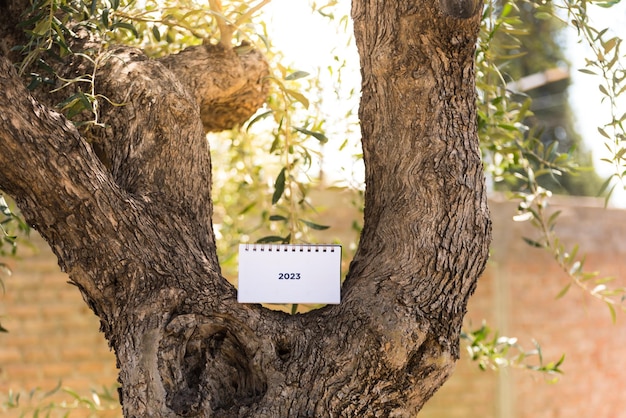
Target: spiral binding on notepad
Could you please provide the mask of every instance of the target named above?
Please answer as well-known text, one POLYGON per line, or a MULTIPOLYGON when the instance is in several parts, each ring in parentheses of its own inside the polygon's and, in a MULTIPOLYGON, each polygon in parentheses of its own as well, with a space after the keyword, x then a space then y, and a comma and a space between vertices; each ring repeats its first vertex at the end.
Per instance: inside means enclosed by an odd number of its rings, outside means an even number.
POLYGON ((245 244, 245 251, 276 252, 334 252, 341 245, 331 244, 245 244))

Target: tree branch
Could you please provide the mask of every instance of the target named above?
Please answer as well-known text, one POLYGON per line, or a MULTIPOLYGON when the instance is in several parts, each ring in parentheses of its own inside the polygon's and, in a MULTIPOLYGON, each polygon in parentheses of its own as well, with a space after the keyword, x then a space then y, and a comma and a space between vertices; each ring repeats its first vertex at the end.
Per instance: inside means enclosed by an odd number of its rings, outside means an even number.
MULTIPOLYGON (((119 253, 97 251, 98 245, 115 235, 120 222, 109 214, 124 212, 132 199, 116 185, 92 150, 82 139, 74 126, 61 115, 38 104, 23 86, 19 77, 9 61, 0 56, 0 137, 4 149, 0 156, 0 188, 14 197, 28 223, 41 232, 58 256, 61 265, 67 272, 75 270, 85 272, 71 277, 92 300, 103 301, 112 280, 104 274, 98 274, 86 266, 85 262, 98 255, 100 262, 119 265, 119 253)), ((109 317, 111 312, 104 304, 93 308, 104 318, 109 317)))
POLYGON ((269 86, 267 79, 269 72, 267 63, 262 55, 256 50, 251 50, 241 54, 236 53, 231 47, 225 48, 220 45, 206 45, 188 48, 178 54, 170 55, 158 60, 174 73, 195 97, 200 109, 201 118, 206 131, 218 131, 230 129, 248 120, 263 104, 267 97, 269 86))
MULTIPOLYGON (((464 20, 446 18, 445 23, 440 22, 439 11, 429 1, 403 2, 404 8, 410 3, 413 13, 408 13, 398 4, 377 0, 353 2, 353 14, 356 40, 360 53, 363 78, 360 116, 363 142, 366 180, 364 227, 349 276, 344 284, 344 298, 354 297, 364 301, 373 294, 383 294, 382 300, 394 300, 399 322, 405 317, 417 317, 430 324, 432 332, 447 340, 453 357, 458 356, 458 337, 467 301, 486 262, 490 238, 490 223, 475 121, 473 57, 480 16, 464 20)), ((372 310, 382 316, 393 307, 376 304, 372 310)))
POLYGON ((240 26, 245 23, 252 18, 253 15, 263 7, 268 4, 269 4, 271 0, 262 0, 257 4, 247 9, 245 13, 240 16, 235 22, 234 25, 236 28, 240 26))
POLYGON ((224 14, 221 2, 221 0, 209 0, 209 4, 217 23, 220 33, 220 39, 219 44, 222 48, 227 49, 231 48, 232 39, 233 35, 235 29, 233 25, 228 22, 224 14))
POLYGON ((247 9, 245 13, 240 16, 232 23, 230 23, 224 14, 223 8, 220 0, 209 0, 209 4, 211 9, 217 22, 220 33, 220 38, 219 45, 225 49, 230 49, 232 46, 232 40, 234 32, 242 25, 248 21, 256 12, 272 0, 262 0, 257 4, 247 9))

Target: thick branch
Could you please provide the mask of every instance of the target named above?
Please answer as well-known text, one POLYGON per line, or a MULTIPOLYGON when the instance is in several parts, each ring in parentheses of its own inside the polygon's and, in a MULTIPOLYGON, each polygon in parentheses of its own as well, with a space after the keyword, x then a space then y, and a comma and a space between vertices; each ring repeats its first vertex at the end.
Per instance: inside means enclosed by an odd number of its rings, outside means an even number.
POLYGON ((167 56, 159 60, 170 69, 195 97, 200 109, 202 121, 206 131, 219 131, 233 128, 249 119, 265 102, 268 92, 267 76, 269 75, 268 65, 261 54, 244 44, 235 49, 225 48, 220 45, 206 45, 188 48, 178 54, 167 56))
MULTIPOLYGON (((0 156, 0 188, 14 196, 25 217, 51 245, 71 279, 82 291, 87 302, 102 320, 102 327, 118 357, 125 398, 124 407, 128 416, 172 416, 172 410, 183 415, 177 408, 199 408, 216 410, 256 399, 263 391, 266 379, 258 363, 266 356, 276 357, 275 352, 252 333, 251 328, 265 338, 275 339, 275 331, 263 324, 264 317, 277 315, 270 312, 260 313, 236 303, 234 290, 216 271, 220 268, 211 261, 215 256, 215 247, 207 247, 196 238, 198 226, 192 223, 187 212, 174 210, 179 206, 169 207, 159 199, 146 199, 144 194, 132 195, 119 186, 77 131, 63 116, 36 103, 23 86, 11 64, 0 57, 0 138, 4 149, 0 156), (198 368, 206 367, 211 379, 205 380, 184 376, 183 383, 189 384, 186 400, 173 396, 180 393, 182 387, 166 383, 180 383, 180 375, 168 376, 177 367, 184 373, 199 373, 198 368), (195 344, 210 350, 212 341, 219 345, 228 340, 223 356, 209 364, 196 362, 206 355, 203 349, 197 352, 195 344), (257 375, 248 386, 226 393, 223 388, 231 381, 233 367, 240 368, 244 378, 249 380, 252 372, 257 375), (215 312, 229 312, 229 316, 215 315, 215 312), (169 391, 174 398, 166 398, 169 391)), ((151 152, 155 158, 162 154, 151 152)))
MULTIPOLYGON (((473 55, 480 15, 475 12, 471 19, 459 20, 446 17, 429 1, 395 3, 380 1, 353 1, 356 41, 360 52, 363 84, 360 112, 366 173, 365 222, 359 249, 344 287, 346 298, 357 292, 363 301, 371 294, 385 294, 384 300, 391 300, 405 307, 400 315, 414 316, 429 324, 442 341, 447 339, 452 357, 458 356, 458 337, 467 301, 486 262, 490 235, 490 224, 475 122, 473 55)), ((393 307, 380 304, 374 310, 387 311, 393 307)))
POLYGON ((196 226, 193 234, 205 247, 209 258, 217 267, 217 260, 214 254, 214 238, 211 224, 212 204, 210 196, 211 178, 209 149, 200 120, 198 107, 188 91, 173 74, 157 61, 147 59, 141 51, 126 47, 116 47, 107 52, 101 65, 96 74, 96 90, 108 99, 102 101, 100 119, 106 128, 94 127, 90 132, 90 138, 99 156, 106 164, 116 181, 123 189, 148 202, 166 206, 171 211, 186 217, 189 223, 196 226))
MULTIPOLYGON (((119 220, 106 214, 122 212, 130 202, 129 196, 115 184, 91 149, 81 138, 74 126, 61 115, 37 104, 24 87, 10 62, 0 56, 0 138, 4 148, 0 156, 0 188, 14 197, 28 222, 41 232, 56 252, 63 268, 87 271, 86 264, 94 257, 101 257, 100 262, 120 265, 119 253, 95 251, 98 237, 104 241, 118 230, 119 220)), ((111 278, 91 272, 74 276, 75 281, 92 300, 102 301, 106 299, 111 278)), ((112 312, 103 305, 93 308, 104 317, 108 317, 112 312)))

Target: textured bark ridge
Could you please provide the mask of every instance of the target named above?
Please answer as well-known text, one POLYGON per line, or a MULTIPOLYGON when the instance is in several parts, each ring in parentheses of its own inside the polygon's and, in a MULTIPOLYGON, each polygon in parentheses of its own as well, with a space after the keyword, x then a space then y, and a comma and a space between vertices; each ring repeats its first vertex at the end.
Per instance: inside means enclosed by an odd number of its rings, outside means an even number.
POLYGON ((262 106, 267 95, 267 84, 264 78, 269 75, 266 62, 258 51, 253 50, 240 54, 232 50, 228 50, 219 45, 205 45, 197 47, 191 47, 178 54, 165 57, 160 60, 195 96, 200 109, 201 119, 206 131, 219 131, 229 129, 246 121, 262 106))
POLYGON ((193 315, 180 315, 171 319, 165 328, 165 332, 158 348, 158 370, 165 390, 167 407, 179 415, 184 416, 195 410, 216 411, 237 404, 252 404, 260 399, 267 389, 267 377, 261 368, 255 366, 252 360, 258 347, 249 342, 256 340, 254 333, 244 324, 237 324, 222 315, 205 316, 193 315))
MULTIPOLYGON (((458 339, 466 304, 487 259, 490 226, 475 124, 473 54, 479 22, 478 9, 473 2, 354 0, 352 10, 363 75, 361 116, 367 187, 364 231, 342 291, 342 303, 296 317, 236 302, 236 291, 221 277, 211 223, 210 156, 204 132, 227 128, 244 120, 263 102, 266 65, 256 51, 243 55, 210 46, 197 47, 161 60, 149 60, 137 49, 112 46, 98 71, 97 90, 122 106, 104 104, 100 113, 105 126, 82 133, 49 106, 45 95, 30 96, 5 53, 0 56, 0 189, 14 197, 26 218, 48 242, 93 311, 100 317, 103 331, 118 359, 124 415, 134 417, 412 417, 448 377, 458 356, 458 339)), ((5 14, 6 2, 0 2, 0 34, 15 34, 14 8, 5 14)), ((87 64, 76 58, 63 68, 68 74, 87 64)))

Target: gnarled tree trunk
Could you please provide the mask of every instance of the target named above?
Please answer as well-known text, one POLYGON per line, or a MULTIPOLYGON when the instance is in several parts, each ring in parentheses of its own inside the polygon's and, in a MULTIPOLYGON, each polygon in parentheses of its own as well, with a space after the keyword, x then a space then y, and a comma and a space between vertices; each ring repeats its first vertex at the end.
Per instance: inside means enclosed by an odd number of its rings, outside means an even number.
MULTIPOLYGON (((126 417, 224 417, 413 416, 450 374, 459 355, 458 340, 466 303, 487 260, 490 226, 475 124, 473 57, 481 3, 474 0, 409 1, 353 0, 353 13, 363 75, 363 92, 360 113, 366 171, 365 223, 359 247, 342 290, 342 304, 294 316, 236 302, 236 291, 221 277, 211 224, 210 155, 204 132, 240 124, 263 100, 265 67, 259 54, 240 55, 214 47, 199 47, 159 61, 146 59, 138 49, 113 47, 98 72, 97 89, 121 106, 104 105, 101 116, 106 128, 92 130, 88 142, 68 120, 45 105, 45 97, 32 98, 11 65, 7 48, 0 59, 0 188, 14 197, 29 223, 48 241, 75 285, 101 320, 102 328, 119 361, 122 406, 126 417), (229 82, 222 81, 224 65, 241 69, 229 72, 229 82)), ((15 9, 0 3, 0 31, 8 42, 17 37, 15 9)))

